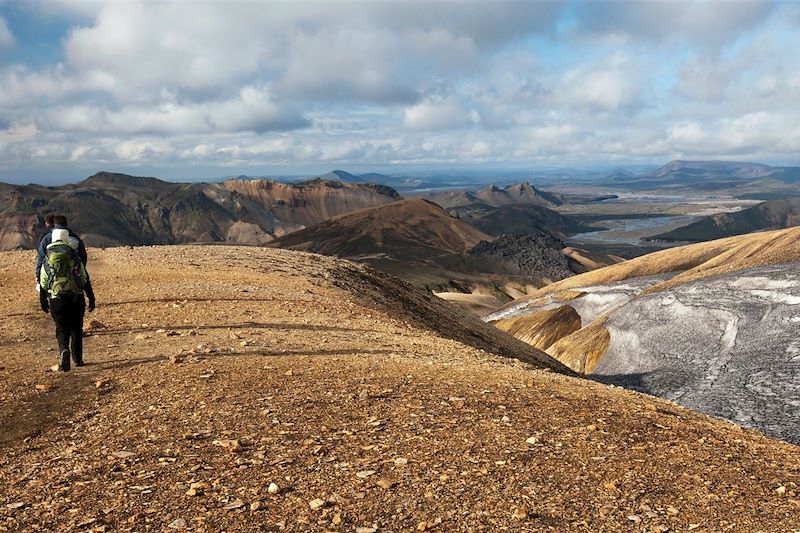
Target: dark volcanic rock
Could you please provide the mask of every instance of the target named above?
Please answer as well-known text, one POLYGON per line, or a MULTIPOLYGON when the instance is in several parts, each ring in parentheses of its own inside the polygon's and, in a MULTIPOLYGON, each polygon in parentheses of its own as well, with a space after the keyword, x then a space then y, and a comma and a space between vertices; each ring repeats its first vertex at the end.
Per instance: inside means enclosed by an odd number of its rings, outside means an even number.
POLYGON ((483 241, 471 249, 468 253, 473 257, 492 260, 505 266, 511 271, 524 275, 541 276, 554 281, 566 278, 573 274, 569 267, 568 260, 563 253, 564 243, 551 235, 543 233, 517 234, 503 235, 492 241, 483 241))

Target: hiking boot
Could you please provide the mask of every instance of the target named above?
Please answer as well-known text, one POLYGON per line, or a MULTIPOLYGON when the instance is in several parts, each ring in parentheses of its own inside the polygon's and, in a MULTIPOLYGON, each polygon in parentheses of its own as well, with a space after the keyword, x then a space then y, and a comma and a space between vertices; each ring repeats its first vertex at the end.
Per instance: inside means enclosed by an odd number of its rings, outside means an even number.
POLYGON ((84 366, 84 363, 82 357, 80 358, 75 357, 73 353, 72 362, 75 367, 80 367, 84 366))
POLYGON ((59 368, 60 371, 66 372, 70 370, 70 350, 62 350, 61 354, 61 358, 59 368))

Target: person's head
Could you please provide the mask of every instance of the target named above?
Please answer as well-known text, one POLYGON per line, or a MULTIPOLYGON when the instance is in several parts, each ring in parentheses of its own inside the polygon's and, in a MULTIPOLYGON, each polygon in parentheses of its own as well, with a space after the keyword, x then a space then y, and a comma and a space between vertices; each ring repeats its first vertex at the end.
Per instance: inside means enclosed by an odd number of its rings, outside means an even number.
POLYGON ((45 227, 49 229, 53 227, 55 222, 54 221, 55 216, 53 214, 49 214, 45 216, 44 221, 45 227))
POLYGON ((61 215, 57 215, 53 217, 54 223, 54 225, 62 226, 63 227, 67 227, 68 223, 67 219, 65 216, 61 215))

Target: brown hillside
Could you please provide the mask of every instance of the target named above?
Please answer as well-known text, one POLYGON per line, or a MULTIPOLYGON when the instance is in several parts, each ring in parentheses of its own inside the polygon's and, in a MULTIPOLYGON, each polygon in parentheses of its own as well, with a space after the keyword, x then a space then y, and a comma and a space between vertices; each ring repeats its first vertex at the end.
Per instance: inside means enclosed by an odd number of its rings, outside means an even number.
POLYGON ((275 241, 272 245, 283 248, 301 250, 345 257, 356 257, 375 254, 397 255, 404 258, 420 258, 451 253, 464 253, 483 240, 491 240, 492 238, 469 225, 451 216, 443 209, 434 203, 418 198, 413 198, 370 209, 366 209, 333 218, 315 226, 292 234, 275 241))
POLYGON ((564 305, 556 308, 528 314, 508 319, 502 319, 493 323, 496 327, 525 342, 541 350, 547 350, 550 346, 563 337, 571 334, 581 328, 581 318, 571 306, 564 305))
POLYGON ((90 318, 99 322, 86 340, 87 366, 64 375, 43 372, 55 359, 51 320, 38 310, 31 286, 31 253, 5 252, 0 299, 6 303, 0 340, 0 529, 11 531, 157 531, 190 529, 194 531, 594 531, 791 531, 800 528, 800 460, 797 448, 654 398, 565 376, 498 355, 540 354, 500 332, 390 278, 352 263, 313 255, 258 248, 181 246, 89 251, 99 308, 90 318))

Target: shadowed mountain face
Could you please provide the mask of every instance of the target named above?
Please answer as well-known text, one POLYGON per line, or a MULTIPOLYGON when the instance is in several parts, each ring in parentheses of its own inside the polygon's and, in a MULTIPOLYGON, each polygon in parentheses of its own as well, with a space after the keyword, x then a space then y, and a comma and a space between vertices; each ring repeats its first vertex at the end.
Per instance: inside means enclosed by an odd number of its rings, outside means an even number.
MULTIPOLYGON (((550 208, 565 203, 565 196, 538 190, 525 182, 501 188, 493 185, 476 192, 453 190, 428 194, 426 198, 436 203, 458 218, 493 236, 508 234, 537 233, 547 233, 559 238, 583 231, 593 231, 598 228, 586 226, 573 217, 561 214, 550 208)), ((573 200, 578 203, 603 200, 611 196, 596 197, 576 196, 573 200)))
POLYGON ((500 320, 502 327, 524 341, 548 339, 547 353, 578 372, 604 382, 617 384, 673 400, 689 407, 759 429, 770 435, 800 444, 800 342, 800 277, 797 273, 800 256, 800 227, 728 238, 655 253, 554 283, 489 315, 487 320, 500 320), (572 331, 543 313, 564 307, 580 316, 580 328, 572 331))
POLYGON ((169 183, 156 179, 101 172, 77 184, 58 187, 0 185, 0 249, 34 248, 43 232, 42 220, 45 213, 59 213, 67 216, 73 229, 81 233, 88 245, 99 246, 188 243, 195 242, 230 242, 250 244, 262 244, 282 235, 346 212, 391 202, 401 198, 397 192, 387 186, 366 184, 352 184, 320 179, 294 185, 265 180, 230 180, 220 183, 203 183, 193 184, 169 183))
POLYGON ((800 198, 796 197, 777 200, 771 200, 743 210, 738 212, 716 214, 680 228, 654 236, 651 240, 699 242, 743 234, 752 232, 787 228, 800 224, 800 198))

